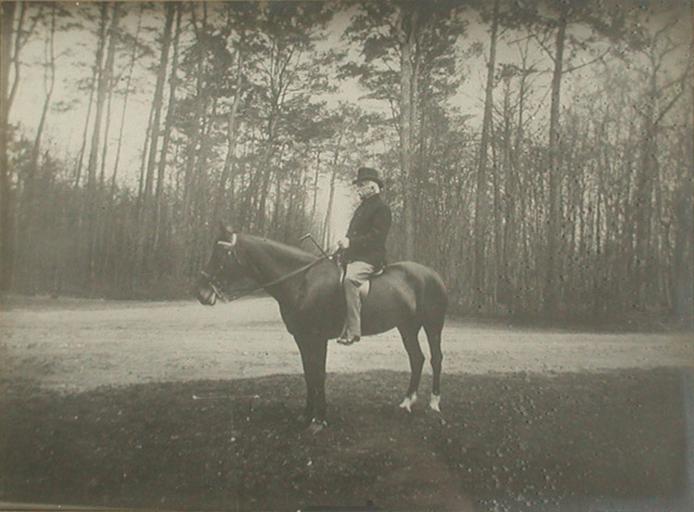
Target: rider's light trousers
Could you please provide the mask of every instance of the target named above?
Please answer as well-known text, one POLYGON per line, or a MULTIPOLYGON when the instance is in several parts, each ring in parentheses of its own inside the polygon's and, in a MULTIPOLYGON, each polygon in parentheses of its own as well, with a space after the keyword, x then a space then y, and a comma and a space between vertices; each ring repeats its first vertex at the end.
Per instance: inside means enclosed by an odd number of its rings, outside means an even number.
POLYGON ((346 303, 346 319, 343 331, 343 337, 349 339, 355 336, 361 336, 361 302, 359 290, 360 286, 368 280, 375 271, 375 266, 363 261, 354 261, 347 265, 343 286, 344 288, 346 303))

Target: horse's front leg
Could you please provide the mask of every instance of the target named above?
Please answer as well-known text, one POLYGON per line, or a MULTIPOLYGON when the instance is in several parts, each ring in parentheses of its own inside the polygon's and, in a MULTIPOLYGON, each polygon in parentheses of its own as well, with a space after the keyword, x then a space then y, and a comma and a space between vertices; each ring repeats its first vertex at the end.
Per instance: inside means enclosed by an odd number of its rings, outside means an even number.
POLYGON ((313 417, 315 404, 314 395, 314 380, 312 377, 311 365, 308 344, 305 339, 297 336, 295 336, 295 340, 298 346, 301 356, 305 382, 306 384, 306 401, 303 413, 299 417, 300 422, 310 422, 313 417))
POLYGON ((315 360, 313 360, 315 381, 314 396, 315 403, 314 416, 314 420, 322 424, 327 427, 326 416, 326 408, 327 410, 325 391, 326 374, 327 352, 327 339, 318 339, 315 343, 315 360))
POLYGON ((311 429, 316 432, 326 426, 326 410, 325 387, 327 348, 327 339, 310 336, 296 336, 296 341, 299 347, 301 354, 307 390, 306 407, 304 413, 305 419, 311 420, 311 429))

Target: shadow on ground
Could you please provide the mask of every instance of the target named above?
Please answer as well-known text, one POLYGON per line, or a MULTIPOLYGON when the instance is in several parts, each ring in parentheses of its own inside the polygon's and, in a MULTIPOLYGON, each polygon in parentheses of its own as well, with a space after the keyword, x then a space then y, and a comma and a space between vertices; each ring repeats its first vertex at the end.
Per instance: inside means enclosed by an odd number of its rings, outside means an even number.
POLYGON ((0 402, 0 500, 177 509, 290 510, 317 505, 363 505, 369 502, 382 509, 473 510, 585 510, 588 502, 676 503, 686 487, 685 430, 680 371, 673 369, 610 372, 598 374, 446 376, 442 417, 427 410, 423 402, 410 416, 395 407, 408 378, 407 374, 381 371, 329 376, 330 428, 313 437, 295 420, 303 405, 304 385, 301 376, 276 376, 245 380, 147 384, 95 390, 71 396, 36 389, 31 383, 4 382, 0 402))

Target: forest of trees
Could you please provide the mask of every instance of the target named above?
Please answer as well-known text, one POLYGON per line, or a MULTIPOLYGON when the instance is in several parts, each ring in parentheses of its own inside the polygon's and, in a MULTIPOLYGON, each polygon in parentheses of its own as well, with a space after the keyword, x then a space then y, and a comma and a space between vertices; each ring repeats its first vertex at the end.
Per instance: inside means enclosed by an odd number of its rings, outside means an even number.
POLYGON ((309 230, 327 246, 337 235, 333 221, 336 196, 343 192, 360 164, 375 166, 386 177, 385 195, 395 214, 388 247, 390 260, 413 259, 432 266, 444 276, 455 311, 480 316, 561 319, 632 320, 640 316, 690 323, 694 312, 694 81, 691 68, 693 11, 688 1, 631 2, 627 0, 337 1, 318 2, 83 2, 2 2, 0 73, 0 243, 2 292, 60 294, 123 298, 190 297, 190 284, 206 261, 220 221, 242 231, 295 244, 309 230), (69 114, 80 140, 70 145, 61 135, 69 114), (41 91, 42 104, 29 107, 18 99, 27 91, 41 91))

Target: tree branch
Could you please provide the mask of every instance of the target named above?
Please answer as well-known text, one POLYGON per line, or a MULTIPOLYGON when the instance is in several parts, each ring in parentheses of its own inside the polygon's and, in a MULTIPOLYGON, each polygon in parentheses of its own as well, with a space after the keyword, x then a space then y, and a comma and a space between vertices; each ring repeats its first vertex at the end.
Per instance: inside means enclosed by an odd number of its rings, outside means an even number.
POLYGON ((684 77, 683 75, 682 84, 680 89, 670 101, 665 108, 660 111, 654 122, 654 125, 657 125, 667 113, 676 103, 685 91, 684 81, 684 77))
POLYGON ((663 33, 668 33, 671 28, 678 23, 679 19, 680 18, 674 17, 667 22, 658 30, 654 33, 653 40, 655 43, 663 33))
POLYGON ((11 108, 18 89, 18 83, 19 85, 21 64, 19 58, 20 51, 24 43, 21 38, 23 25, 26 9, 26 2, 22 2, 18 22, 14 48, 14 54, 11 59, 14 64, 15 75, 7 102, 6 111, 7 118, 9 118, 11 108))
POLYGON ((532 38, 533 38, 533 34, 530 34, 530 35, 518 38, 508 42, 509 45, 515 44, 519 44, 521 42, 526 41, 526 42, 532 38))
POLYGON ((564 70, 563 73, 567 74, 592 64, 598 61, 602 61, 604 64, 604 60, 605 54, 606 56, 610 49, 608 47, 602 54, 595 58, 590 61, 581 64, 564 70))
POLYGON ((541 41, 537 34, 533 33, 532 36, 543 50, 545 51, 552 61, 553 62, 555 62, 555 58, 553 54, 545 45, 543 41, 541 41))

